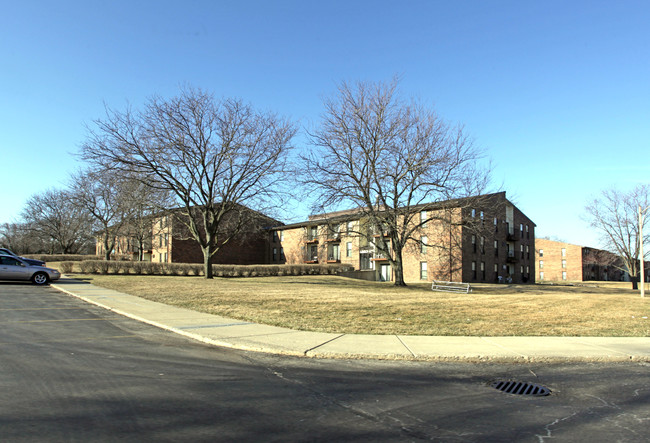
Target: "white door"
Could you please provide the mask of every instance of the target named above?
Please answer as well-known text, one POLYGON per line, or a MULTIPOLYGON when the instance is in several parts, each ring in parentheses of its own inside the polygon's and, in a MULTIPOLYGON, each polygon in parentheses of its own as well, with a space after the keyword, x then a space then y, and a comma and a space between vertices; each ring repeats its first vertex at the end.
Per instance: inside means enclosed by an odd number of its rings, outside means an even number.
POLYGON ((390 265, 388 264, 384 264, 380 265, 380 280, 383 281, 391 281, 391 274, 390 265))

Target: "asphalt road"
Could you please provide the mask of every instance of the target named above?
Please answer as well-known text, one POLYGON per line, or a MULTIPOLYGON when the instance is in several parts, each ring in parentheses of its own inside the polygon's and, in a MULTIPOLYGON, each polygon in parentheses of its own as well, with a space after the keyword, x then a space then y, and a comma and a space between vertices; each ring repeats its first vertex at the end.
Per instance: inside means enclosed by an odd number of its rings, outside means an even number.
POLYGON ((430 441, 470 442, 496 441, 647 442, 650 438, 650 362, 603 364, 524 365, 318 360, 280 357, 210 347, 103 310, 47 287, 35 287, 27 283, 0 283, 0 441, 112 441, 356 441, 363 442, 430 441), (548 397, 528 397, 502 393, 488 386, 495 379, 513 379, 538 383, 553 390, 548 397))

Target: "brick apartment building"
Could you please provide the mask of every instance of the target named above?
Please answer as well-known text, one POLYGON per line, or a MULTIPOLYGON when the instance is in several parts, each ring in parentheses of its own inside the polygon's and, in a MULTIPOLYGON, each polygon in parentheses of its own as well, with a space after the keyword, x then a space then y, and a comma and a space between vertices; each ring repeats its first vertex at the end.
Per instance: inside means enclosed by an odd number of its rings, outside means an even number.
POLYGON ((630 281, 627 273, 621 270, 622 263, 619 257, 607 251, 546 239, 536 239, 535 260, 538 272, 537 280, 541 282, 546 281, 586 281, 590 280, 605 281, 630 281))
MULTIPOLYGON (((429 220, 425 225, 419 228, 420 242, 414 240, 403 252, 404 280, 409 281, 425 281, 438 280, 472 282, 507 282, 523 283, 535 281, 534 258, 535 242, 534 223, 506 198, 504 192, 468 199, 461 199, 430 205, 420 205, 412 208, 419 213, 420 220, 429 220)), ((374 280, 392 280, 392 272, 388 260, 380 254, 376 247, 377 239, 381 234, 364 227, 367 223, 360 211, 349 210, 311 216, 307 221, 276 227, 271 230, 270 255, 271 263, 297 264, 302 263, 340 263, 352 265, 357 270, 374 273, 374 280)))
MULTIPOLYGON (((142 253, 144 261, 149 261, 165 263, 203 263, 203 254, 199 245, 189 233, 188 229, 182 222, 178 210, 170 210, 156 216, 151 217, 151 231, 146 240, 142 253)), ((220 245, 220 249, 212 259, 213 264, 264 264, 270 262, 268 229, 282 223, 256 211, 244 208, 247 226, 241 233, 231 239, 228 243, 220 245)), ((136 260, 140 254, 138 242, 129 236, 123 236, 118 239, 113 255, 136 260)), ((104 246, 99 240, 96 244, 96 255, 104 255, 104 246)))

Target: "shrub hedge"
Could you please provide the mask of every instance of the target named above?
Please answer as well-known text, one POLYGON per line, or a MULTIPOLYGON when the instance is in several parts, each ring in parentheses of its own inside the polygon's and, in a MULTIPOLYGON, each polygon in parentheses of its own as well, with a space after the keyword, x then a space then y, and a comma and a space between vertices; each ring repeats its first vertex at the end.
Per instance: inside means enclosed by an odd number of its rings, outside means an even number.
POLYGON ((69 261, 76 262, 88 260, 102 260, 103 257, 92 255, 68 254, 29 254, 24 256, 27 258, 35 259, 47 262, 56 262, 69 261))
MULTIPOLYGON (((80 262, 70 261, 64 261, 58 264, 62 273, 72 273, 76 263, 79 267, 82 273, 93 274, 169 275, 180 276, 198 276, 203 274, 203 264, 166 263, 131 261, 84 260, 80 262)), ((283 276, 316 275, 332 275, 353 270, 352 266, 339 264, 333 265, 301 264, 303 265, 213 265, 213 273, 215 277, 235 278, 240 277, 283 276)))

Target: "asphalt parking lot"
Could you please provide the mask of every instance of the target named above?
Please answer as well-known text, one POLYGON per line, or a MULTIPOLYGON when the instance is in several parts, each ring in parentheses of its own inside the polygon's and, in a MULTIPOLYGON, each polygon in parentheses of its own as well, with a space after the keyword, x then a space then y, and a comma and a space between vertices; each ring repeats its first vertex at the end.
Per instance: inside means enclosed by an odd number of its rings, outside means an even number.
POLYGON ((643 361, 621 363, 505 364, 440 363, 397 361, 305 359, 226 349, 202 344, 89 304, 48 287, 41 288, 19 283, 0 283, 0 368, 4 394, 0 400, 0 439, 8 441, 347 441, 647 441, 647 426, 650 415, 650 363, 643 361), (495 379, 514 379, 538 383, 552 390, 549 396, 535 397, 506 394, 489 386, 495 379))

